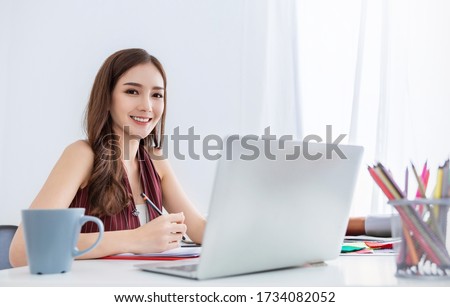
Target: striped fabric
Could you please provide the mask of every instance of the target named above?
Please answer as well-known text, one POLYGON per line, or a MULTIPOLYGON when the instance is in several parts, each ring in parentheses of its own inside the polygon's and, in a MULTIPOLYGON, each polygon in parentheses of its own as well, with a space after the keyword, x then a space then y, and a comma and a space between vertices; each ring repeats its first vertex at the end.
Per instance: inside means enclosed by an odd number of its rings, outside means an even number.
MULTIPOLYGON (((161 181, 159 176, 155 169, 148 153, 143 146, 140 146, 138 153, 141 181, 143 185, 144 192, 154 203, 162 211, 162 194, 161 181)), ((105 231, 110 231, 134 229, 140 226, 139 217, 132 214, 136 207, 133 198, 132 198, 129 204, 122 211, 115 215, 111 216, 105 216, 99 217, 102 221, 104 223, 105 231)), ((78 190, 69 208, 86 208, 86 215, 90 215, 90 205, 88 202, 88 195, 89 191, 88 186, 78 190)), ((82 228, 82 232, 85 233, 98 232, 98 228, 96 224, 92 222, 87 222, 82 228)), ((150 220, 160 216, 151 206, 147 205, 149 210, 150 220)), ((128 192, 132 194, 131 188, 127 176, 123 180, 128 192)))

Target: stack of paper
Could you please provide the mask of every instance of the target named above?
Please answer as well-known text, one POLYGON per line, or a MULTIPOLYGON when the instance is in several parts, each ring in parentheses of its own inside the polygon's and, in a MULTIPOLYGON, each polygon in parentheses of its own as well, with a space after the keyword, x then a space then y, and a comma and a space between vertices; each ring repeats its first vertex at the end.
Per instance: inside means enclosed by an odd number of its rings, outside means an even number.
POLYGON ((102 258, 102 259, 123 260, 177 260, 189 258, 195 258, 200 256, 201 250, 200 246, 189 247, 179 247, 174 249, 159 253, 135 254, 131 253, 127 253, 108 256, 102 258))

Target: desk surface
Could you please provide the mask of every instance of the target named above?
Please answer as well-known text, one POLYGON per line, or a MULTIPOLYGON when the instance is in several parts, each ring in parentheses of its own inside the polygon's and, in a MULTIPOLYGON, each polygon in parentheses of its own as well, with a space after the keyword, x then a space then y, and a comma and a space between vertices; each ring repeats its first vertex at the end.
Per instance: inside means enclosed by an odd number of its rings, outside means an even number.
POLYGON ((71 272, 63 274, 39 275, 31 275, 27 267, 14 268, 0 271, 0 286, 145 286, 156 286, 160 287, 183 286, 215 287, 230 286, 265 286, 269 287, 278 286, 286 287, 309 286, 450 286, 450 279, 437 281, 433 280, 423 280, 399 278, 395 277, 395 260, 393 255, 373 255, 369 256, 341 256, 337 259, 321 264, 311 266, 294 268, 230 277, 199 281, 142 271, 132 266, 137 263, 143 263, 143 261, 115 260, 79 260, 74 262, 71 272))

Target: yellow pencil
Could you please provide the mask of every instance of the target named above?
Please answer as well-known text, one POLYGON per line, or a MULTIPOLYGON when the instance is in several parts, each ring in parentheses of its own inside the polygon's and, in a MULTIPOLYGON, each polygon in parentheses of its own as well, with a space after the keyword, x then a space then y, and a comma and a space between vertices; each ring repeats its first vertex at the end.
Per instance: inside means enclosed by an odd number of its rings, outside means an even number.
POLYGON ((402 199, 402 197, 392 183, 381 169, 377 166, 376 165, 373 169, 383 183, 386 187, 391 193, 394 197, 396 199, 402 199))
MULTIPOLYGON (((438 169, 436 185, 433 194, 433 198, 438 199, 440 199, 442 194, 443 174, 443 169, 444 168, 440 167, 438 169)), ((434 213, 434 217, 437 218, 439 214, 439 205, 435 205, 433 209, 434 213)))

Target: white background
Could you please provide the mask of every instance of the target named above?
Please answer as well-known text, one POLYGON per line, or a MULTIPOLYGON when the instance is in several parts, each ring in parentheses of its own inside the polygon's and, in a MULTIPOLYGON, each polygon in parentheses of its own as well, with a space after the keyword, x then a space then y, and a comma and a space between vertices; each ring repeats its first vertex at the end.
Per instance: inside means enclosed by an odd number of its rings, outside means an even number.
MULTIPOLYGON (((219 135, 238 132, 240 119, 237 111, 241 103, 241 62, 244 1, 208 1, 204 0, 176 1, 147 0, 143 1, 90 1, 2 1, 0 3, 0 62, 0 164, 0 224, 17 224, 20 220, 20 210, 29 206, 65 147, 83 136, 83 115, 95 74, 107 56, 120 49, 135 47, 143 48, 158 58, 164 64, 168 77, 168 112, 166 125, 168 134, 178 125, 185 134, 192 125, 198 134, 214 133, 219 135)), ((198 162, 173 160, 173 165, 186 191, 202 212, 206 213, 215 163, 204 160, 198 162)))

